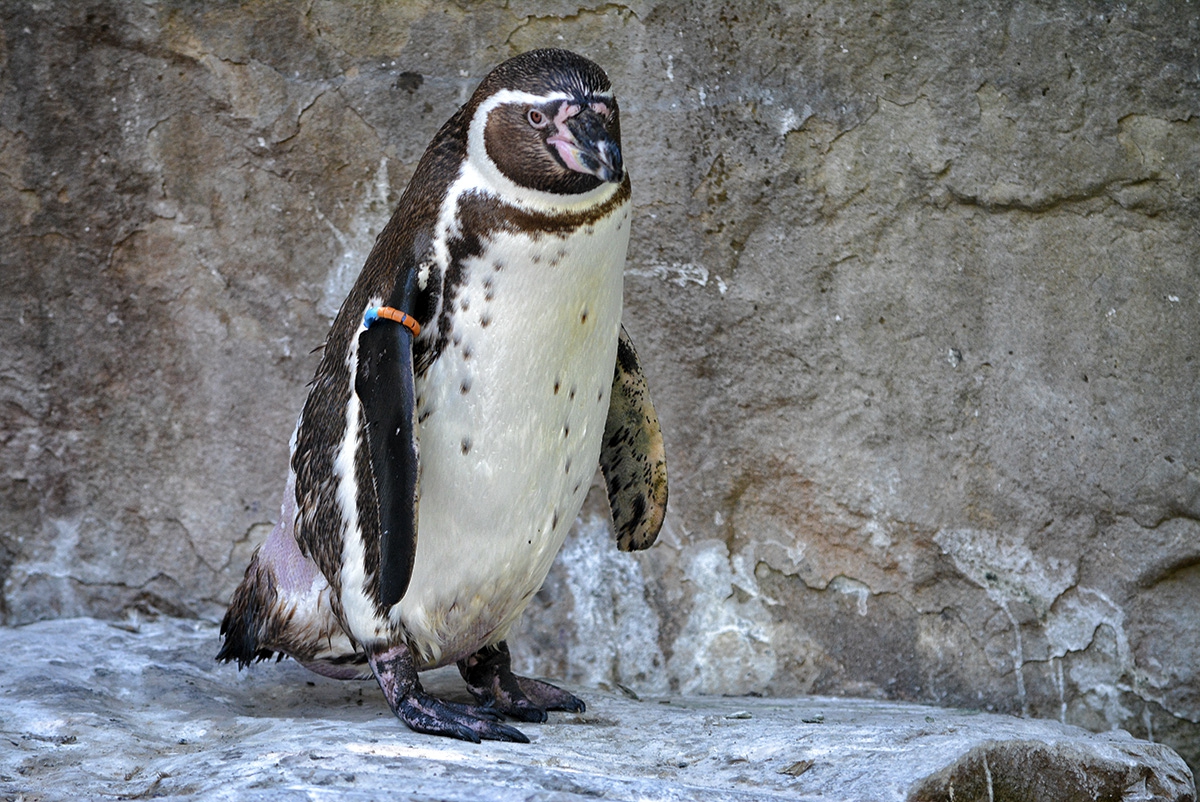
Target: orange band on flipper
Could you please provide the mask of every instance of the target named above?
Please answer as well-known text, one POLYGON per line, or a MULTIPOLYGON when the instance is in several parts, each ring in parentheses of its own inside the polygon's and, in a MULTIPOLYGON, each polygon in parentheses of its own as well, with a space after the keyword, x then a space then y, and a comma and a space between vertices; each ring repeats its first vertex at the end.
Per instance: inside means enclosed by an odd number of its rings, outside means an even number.
POLYGON ((368 309, 363 322, 369 327, 374 318, 383 318, 401 324, 410 330, 415 338, 420 335, 421 327, 417 320, 410 315, 392 307, 383 306, 376 308, 368 309))

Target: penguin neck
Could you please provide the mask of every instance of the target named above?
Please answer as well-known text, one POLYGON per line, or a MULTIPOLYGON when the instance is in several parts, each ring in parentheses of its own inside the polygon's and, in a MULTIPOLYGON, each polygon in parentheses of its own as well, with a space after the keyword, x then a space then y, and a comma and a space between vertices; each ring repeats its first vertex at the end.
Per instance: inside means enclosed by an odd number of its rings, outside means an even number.
MULTIPOLYGON (((629 201, 630 185, 628 173, 621 184, 607 183, 584 195, 564 196, 520 188, 498 172, 489 160, 482 171, 475 159, 467 158, 443 199, 435 225, 432 246, 435 263, 443 278, 450 273, 453 260, 452 243, 463 239, 463 221, 468 209, 475 211, 487 209, 482 219, 473 220, 472 232, 475 247, 490 231, 500 228, 522 230, 537 234, 552 233, 563 236, 576 229, 608 217, 629 201), (507 182, 512 189, 504 189, 498 182, 507 182), (489 177, 488 165, 496 176, 489 177)), ((428 280, 428 267, 418 277, 423 290, 428 280)))
POLYGON ((613 199, 623 189, 621 184, 606 182, 586 193, 567 195, 545 192, 518 185, 502 173, 485 153, 479 155, 472 144, 457 180, 452 188, 451 197, 473 192, 496 197, 501 202, 515 207, 523 211, 550 216, 577 216, 603 206, 613 199))

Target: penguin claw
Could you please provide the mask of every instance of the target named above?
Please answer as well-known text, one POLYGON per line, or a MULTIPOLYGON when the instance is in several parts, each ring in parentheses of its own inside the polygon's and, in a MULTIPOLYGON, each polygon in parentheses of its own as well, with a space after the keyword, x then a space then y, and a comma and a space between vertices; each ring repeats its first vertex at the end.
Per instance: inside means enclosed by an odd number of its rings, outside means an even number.
POLYGON ((531 703, 546 710, 560 711, 574 713, 584 713, 587 705, 580 699, 567 691, 549 683, 531 678, 514 675, 521 691, 531 703))
POLYGON ((548 719, 548 714, 546 709, 535 705, 524 699, 515 699, 508 702, 503 709, 504 715, 514 720, 531 723, 545 723, 548 719))
POLYGON ((400 700, 394 713, 411 729, 421 733, 447 736, 476 743, 482 740, 490 740, 529 743, 528 737, 515 728, 499 721, 500 716, 496 711, 486 708, 445 701, 421 692, 415 692, 400 700))
POLYGON ((538 723, 544 722, 548 719, 547 711, 584 712, 587 705, 571 693, 546 682, 516 675, 511 670, 511 659, 505 641, 486 647, 460 662, 458 666, 471 694, 481 703, 517 720, 538 723))
POLYGON ((501 721, 503 717, 500 711, 489 705, 475 705, 438 699, 428 695, 427 698, 433 700, 445 708, 460 715, 490 721, 501 721))
POLYGON ((393 713, 412 730, 426 734, 441 735, 478 743, 482 740, 491 740, 529 743, 529 739, 517 729, 501 722, 502 711, 487 705, 480 706, 442 700, 428 694, 421 687, 413 658, 407 646, 399 645, 370 654, 368 661, 393 713))

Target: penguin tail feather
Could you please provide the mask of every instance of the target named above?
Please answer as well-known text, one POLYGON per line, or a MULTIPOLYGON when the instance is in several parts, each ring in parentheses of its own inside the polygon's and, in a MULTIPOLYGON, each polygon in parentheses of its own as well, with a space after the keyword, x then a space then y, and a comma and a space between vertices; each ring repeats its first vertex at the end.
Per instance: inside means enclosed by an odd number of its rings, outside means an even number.
POLYGON ((220 628, 223 643, 215 659, 227 663, 236 660, 240 670, 253 662, 269 659, 276 655, 275 650, 266 647, 264 643, 268 641, 269 615, 277 596, 269 572, 259 566, 256 553, 248 567, 244 579, 235 592, 220 628))

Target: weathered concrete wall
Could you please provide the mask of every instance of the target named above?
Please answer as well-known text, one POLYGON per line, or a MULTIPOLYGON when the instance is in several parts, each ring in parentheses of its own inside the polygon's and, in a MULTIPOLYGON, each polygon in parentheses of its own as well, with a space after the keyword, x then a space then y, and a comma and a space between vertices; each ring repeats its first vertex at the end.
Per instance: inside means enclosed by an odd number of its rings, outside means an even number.
POLYGON ((129 608, 215 616, 276 513, 289 436, 329 320, 431 135, 494 63, 536 45, 568 45, 605 65, 620 92, 637 213, 626 284, 626 322, 646 365, 667 437, 673 503, 660 546, 634 558, 613 551, 596 496, 514 645, 525 668, 570 679, 685 692, 846 693, 986 707, 1162 739, 1200 763, 1200 24, 1192 6, 963 4, 561 3, 124 3, 8 3, 0 11, 0 608, 8 624, 79 613, 121 617, 129 608))

